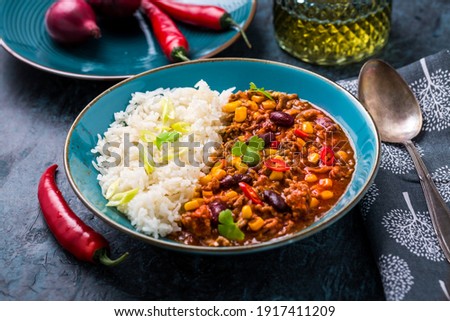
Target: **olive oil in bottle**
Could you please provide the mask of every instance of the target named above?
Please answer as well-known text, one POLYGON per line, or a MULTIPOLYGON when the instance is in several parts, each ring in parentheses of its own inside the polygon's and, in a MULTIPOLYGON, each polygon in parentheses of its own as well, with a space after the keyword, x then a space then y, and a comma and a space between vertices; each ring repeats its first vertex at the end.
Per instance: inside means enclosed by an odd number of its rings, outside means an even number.
POLYGON ((280 47, 297 58, 307 62, 323 65, 337 65, 360 61, 378 52, 387 42, 390 29, 390 21, 392 0, 274 0, 274 25, 276 37, 280 47))

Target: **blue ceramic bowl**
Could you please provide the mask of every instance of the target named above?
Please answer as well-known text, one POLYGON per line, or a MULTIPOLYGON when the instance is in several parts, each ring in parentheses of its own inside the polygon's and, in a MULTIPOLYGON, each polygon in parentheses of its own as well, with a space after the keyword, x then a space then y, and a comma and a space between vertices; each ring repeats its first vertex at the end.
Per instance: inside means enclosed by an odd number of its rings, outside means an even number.
POLYGON ((88 208, 99 217, 116 228, 139 239, 161 247, 199 253, 240 253, 272 248, 290 243, 311 235, 329 226, 350 210, 362 197, 367 190, 377 171, 380 153, 380 140, 372 118, 356 98, 335 83, 309 71, 284 64, 269 61, 246 59, 210 59, 172 65, 149 71, 128 79, 112 87, 93 100, 76 119, 67 136, 64 159, 66 172, 70 182, 76 193, 88 208), (127 219, 115 209, 107 206, 96 178, 97 172, 92 164, 94 157, 90 150, 97 144, 97 134, 105 132, 113 119, 113 114, 125 108, 133 92, 152 90, 160 87, 169 88, 195 85, 201 79, 205 80, 213 90, 222 90, 235 87, 239 90, 247 90, 251 81, 267 89, 292 93, 298 93, 300 97, 320 107, 332 116, 346 130, 354 145, 357 162, 355 173, 347 190, 335 206, 319 220, 305 229, 294 234, 265 243, 245 246, 216 248, 184 245, 164 238, 156 239, 136 231, 127 219))

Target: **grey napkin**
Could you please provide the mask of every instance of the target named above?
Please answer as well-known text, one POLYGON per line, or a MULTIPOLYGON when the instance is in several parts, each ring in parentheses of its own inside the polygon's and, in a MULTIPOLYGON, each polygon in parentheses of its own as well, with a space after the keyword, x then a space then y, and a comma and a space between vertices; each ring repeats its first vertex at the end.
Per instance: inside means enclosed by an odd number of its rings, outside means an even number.
MULTIPOLYGON (((367 231, 381 276, 387 300, 450 300, 450 264, 446 260, 436 238, 420 183, 412 160, 403 145, 383 143, 382 148, 380 169, 367 194, 360 203, 360 208, 367 231)), ((424 121, 421 133, 413 140, 421 155, 439 191, 446 202, 450 205, 450 51, 444 50, 398 70, 410 86, 420 103, 424 121)), ((357 80, 345 80, 338 82, 357 97, 357 80)))

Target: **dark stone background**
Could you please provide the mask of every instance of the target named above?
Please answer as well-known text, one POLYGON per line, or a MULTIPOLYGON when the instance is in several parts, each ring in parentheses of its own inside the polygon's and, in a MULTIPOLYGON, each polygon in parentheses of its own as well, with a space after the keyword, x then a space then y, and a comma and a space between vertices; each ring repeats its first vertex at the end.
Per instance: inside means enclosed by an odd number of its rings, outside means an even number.
MULTIPOLYGON (((21 62, 0 49, 0 300, 383 300, 384 296, 379 276, 359 213, 356 209, 329 228, 307 239, 282 248, 255 254, 226 257, 189 255, 156 248, 121 234, 93 216, 74 195, 62 169, 63 146, 68 129, 77 115, 87 103, 114 83, 76 80, 45 73, 21 62), (36 196, 37 183, 43 169, 55 162, 61 166, 57 182, 69 203, 82 219, 104 235, 110 241, 114 257, 127 250, 132 254, 122 265, 111 269, 79 262, 58 246, 42 218, 36 196)), ((394 0, 393 15, 393 26, 389 43, 380 56, 397 68, 448 47, 450 36, 450 1, 394 0)), ((357 76, 361 64, 339 67, 319 67, 302 63, 281 51, 275 43, 271 22, 272 16, 272 0, 259 0, 255 18, 248 30, 248 36, 255 47, 249 51, 241 39, 218 56, 223 57, 248 57, 275 60, 310 69, 334 80, 357 76)))

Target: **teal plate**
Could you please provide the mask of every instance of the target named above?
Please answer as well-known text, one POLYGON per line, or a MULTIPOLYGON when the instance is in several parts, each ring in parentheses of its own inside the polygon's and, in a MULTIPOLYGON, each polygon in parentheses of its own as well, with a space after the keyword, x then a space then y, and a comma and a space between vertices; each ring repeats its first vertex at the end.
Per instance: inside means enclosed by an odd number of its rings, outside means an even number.
POLYGON ((74 122, 67 136, 64 155, 65 169, 70 182, 76 193, 88 208, 99 217, 116 228, 139 239, 161 247, 197 253, 225 254, 230 253, 242 253, 272 248, 290 243, 311 235, 327 227, 348 212, 362 197, 367 190, 377 171, 380 153, 380 139, 372 118, 356 98, 335 83, 309 71, 281 63, 251 59, 225 58, 195 61, 162 67, 127 79, 105 91, 92 101, 80 114, 74 122), (107 207, 96 177, 98 173, 92 164, 96 156, 90 152, 97 142, 97 134, 105 132, 113 120, 114 113, 125 109, 133 92, 143 92, 159 88, 193 87, 200 79, 205 80, 213 90, 219 91, 234 87, 238 90, 245 90, 249 88, 249 83, 253 82, 264 88, 292 93, 298 93, 300 97, 320 107, 332 116, 348 133, 355 149, 357 164, 351 183, 336 205, 319 220, 302 231, 269 242, 245 246, 216 248, 184 245, 165 238, 157 239, 138 232, 122 214, 113 208, 107 207))
MULTIPOLYGON (((151 69, 169 64, 152 33, 150 25, 140 13, 125 22, 118 23, 120 28, 107 21, 99 19, 98 23, 102 31, 102 38, 97 40, 93 39, 78 46, 69 48, 56 44, 48 35, 45 29, 44 21, 45 11, 55 0, 0 0, 0 44, 11 54, 21 60, 33 66, 43 70, 65 76, 86 79, 109 80, 119 80, 151 69)), ((217 32, 188 26, 183 24, 177 24, 186 37, 190 46, 190 58, 194 60, 213 56, 228 47, 240 37, 240 33, 235 29, 217 32)), ((234 20, 245 30, 253 19, 256 9, 256 0, 181 0, 187 3, 211 4, 220 6, 229 12, 234 20)))

